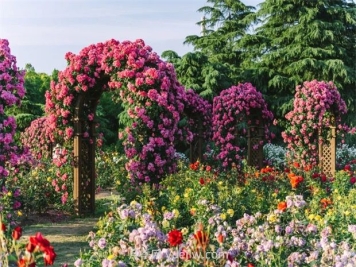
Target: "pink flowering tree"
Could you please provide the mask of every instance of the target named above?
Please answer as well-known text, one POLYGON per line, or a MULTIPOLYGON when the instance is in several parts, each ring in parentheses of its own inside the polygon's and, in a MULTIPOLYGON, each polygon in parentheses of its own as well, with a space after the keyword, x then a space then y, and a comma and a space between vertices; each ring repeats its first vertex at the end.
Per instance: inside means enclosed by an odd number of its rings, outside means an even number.
POLYGON ((314 166, 317 164, 318 154, 318 146, 326 142, 328 138, 328 127, 335 125, 338 132, 349 128, 341 124, 341 115, 347 112, 346 105, 339 92, 333 83, 313 80, 304 82, 302 86, 297 86, 294 101, 294 109, 286 114, 287 124, 286 130, 282 132, 282 136, 289 150, 288 155, 289 160, 298 162, 303 166, 309 165, 314 166))
POLYGON ((16 130, 16 122, 14 117, 6 115, 5 108, 15 105, 20 105, 21 101, 25 94, 24 83, 24 72, 19 70, 16 65, 16 58, 11 53, 9 46, 9 42, 5 39, 0 39, 0 187, 0 211, 3 213, 8 211, 7 218, 11 217, 11 211, 20 207, 20 202, 14 198, 18 198, 20 194, 19 190, 13 187, 13 185, 16 179, 16 175, 19 171, 20 165, 31 163, 31 158, 27 150, 23 150, 15 145, 14 137, 16 130), (10 204, 10 211, 8 209, 10 204))
MULTIPOLYGON (((65 141, 72 140, 74 132, 73 119, 75 103, 79 96, 85 95, 89 98, 98 99, 103 91, 112 91, 113 100, 123 105, 127 120, 127 126, 118 136, 123 139, 125 153, 128 161, 126 167, 132 180, 138 182, 157 182, 165 174, 174 172, 176 168, 175 150, 174 145, 183 134, 178 125, 187 102, 185 90, 177 81, 175 72, 172 64, 162 61, 156 53, 140 39, 134 42, 110 40, 104 43, 100 43, 86 47, 77 55, 67 52, 66 57, 69 66, 58 74, 58 82, 52 82, 51 89, 46 95, 46 111, 48 115, 47 123, 50 130, 49 138, 52 142, 61 138, 65 141)), ((87 107, 81 114, 88 122, 81 130, 82 137, 87 139, 88 143, 92 142, 93 134, 89 126, 91 122, 95 122, 95 108, 87 107)), ((192 137, 188 135, 184 136, 190 141, 192 137)))
MULTIPOLYGON (((269 140, 273 135, 269 132, 269 127, 273 119, 273 113, 267 109, 267 105, 261 93, 257 91, 255 87, 249 83, 242 83, 222 91, 219 96, 215 97, 213 101, 213 140, 219 151, 217 159, 221 161, 224 168, 230 168, 233 164, 240 168, 241 161, 246 153, 245 148, 247 144, 246 139, 249 126, 256 126, 263 127, 264 135, 265 140, 269 140), (256 118, 255 113, 259 114, 256 118)), ((261 143, 256 145, 255 149, 263 145, 263 140, 261 143)))

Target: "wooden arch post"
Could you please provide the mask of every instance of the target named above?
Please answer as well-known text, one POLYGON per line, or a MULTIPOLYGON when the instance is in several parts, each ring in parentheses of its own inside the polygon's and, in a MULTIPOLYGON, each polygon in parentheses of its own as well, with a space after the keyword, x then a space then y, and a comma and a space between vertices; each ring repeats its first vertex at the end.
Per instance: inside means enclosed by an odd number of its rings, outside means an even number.
MULTIPOLYGON (((325 139, 321 145, 319 142, 319 167, 323 173, 325 173, 327 176, 332 177, 335 175, 336 165, 336 131, 335 118, 336 117, 332 116, 330 125, 328 128, 322 129, 319 130, 319 135, 321 135, 323 131, 327 131, 327 139, 325 143, 325 139)), ((321 138, 321 136, 318 137, 321 138)))
POLYGON ((101 94, 101 90, 97 90, 97 92, 93 94, 89 94, 84 92, 80 92, 76 100, 74 119, 74 189, 73 196, 76 208, 76 213, 79 215, 91 213, 95 213, 95 153, 96 143, 95 124, 94 120, 90 121, 87 114, 91 113, 95 114, 96 108, 101 94), (85 135, 85 129, 89 129, 88 135, 85 135))
POLYGON ((190 163, 195 163, 193 162, 199 161, 201 162, 203 158, 202 156, 203 146, 203 128, 202 121, 200 120, 197 127, 198 132, 194 139, 192 141, 190 145, 190 163))

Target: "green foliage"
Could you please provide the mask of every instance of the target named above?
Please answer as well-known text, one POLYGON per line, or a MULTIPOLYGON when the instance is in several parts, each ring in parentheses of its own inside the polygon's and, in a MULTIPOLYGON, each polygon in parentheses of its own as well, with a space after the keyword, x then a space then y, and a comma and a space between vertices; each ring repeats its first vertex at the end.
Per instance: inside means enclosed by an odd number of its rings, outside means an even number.
POLYGON ((246 49, 246 55, 243 68, 251 70, 246 73, 248 78, 267 95, 266 99, 270 101, 273 109, 278 116, 284 115, 294 93, 295 86, 305 81, 315 80, 333 81, 340 90, 343 99, 348 99, 347 105, 351 113, 355 111, 355 89, 356 80, 355 63, 356 13, 355 4, 344 0, 334 0, 296 1, 288 0, 280 1, 266 0, 261 5, 254 18, 260 23, 254 33, 244 36, 242 43, 246 49))

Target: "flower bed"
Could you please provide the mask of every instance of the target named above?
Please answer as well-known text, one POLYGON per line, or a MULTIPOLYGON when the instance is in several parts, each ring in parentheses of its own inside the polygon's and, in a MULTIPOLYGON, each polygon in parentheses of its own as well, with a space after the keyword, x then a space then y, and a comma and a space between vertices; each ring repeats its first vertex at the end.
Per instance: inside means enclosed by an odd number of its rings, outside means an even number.
POLYGON ((196 163, 188 166, 182 165, 178 173, 170 176, 162 182, 159 190, 144 185, 134 199, 124 194, 113 203, 110 212, 98 221, 98 231, 89 233, 88 240, 92 250, 82 252, 74 266, 311 266, 354 266, 356 262, 355 240, 356 236, 356 216, 352 211, 356 206, 356 189, 350 179, 354 174, 352 170, 344 170, 337 173, 336 182, 313 170, 306 171, 297 164, 284 171, 278 171, 269 166, 260 170, 246 169, 242 172, 235 170, 218 174, 209 166, 196 163), (294 177, 298 177, 296 184, 294 177))

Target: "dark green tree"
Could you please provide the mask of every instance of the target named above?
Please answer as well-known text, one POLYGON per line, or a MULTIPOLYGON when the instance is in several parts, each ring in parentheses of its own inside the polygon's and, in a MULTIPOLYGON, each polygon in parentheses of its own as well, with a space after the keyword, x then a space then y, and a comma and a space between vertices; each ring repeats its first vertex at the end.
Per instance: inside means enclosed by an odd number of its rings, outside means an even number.
POLYGON ((204 14, 203 19, 196 24, 202 26, 202 32, 201 36, 193 35, 186 37, 185 43, 193 45, 194 49, 201 52, 208 57, 209 62, 222 65, 229 70, 228 76, 232 79, 233 83, 241 82, 241 72, 240 65, 243 60, 244 50, 240 45, 240 40, 246 33, 250 26, 250 17, 253 13, 254 7, 248 6, 237 0, 207 0, 208 5, 201 8, 197 11, 204 14))
POLYGON ((40 117, 44 115, 45 91, 49 89, 51 77, 44 73, 37 73, 34 67, 30 64, 26 64, 25 69, 26 73, 25 78, 25 84, 26 93, 24 98, 22 101, 21 106, 17 107, 11 107, 8 112, 13 116, 15 116, 17 124, 17 130, 22 131, 28 127, 33 120, 40 117))
POLYGON ((264 92, 277 115, 282 116, 291 109, 292 101, 296 86, 304 81, 316 80, 333 81, 340 91, 343 98, 347 103, 349 110, 349 114, 356 111, 356 38, 356 12, 355 5, 352 1, 340 0, 265 0, 260 7, 254 19, 259 22, 254 33, 245 36, 240 43, 246 48, 244 66, 245 70, 245 79, 248 79, 264 92))
POLYGON ((179 82, 187 88, 192 89, 208 100, 210 100, 222 90, 228 88, 232 83, 231 79, 228 76, 229 70, 224 64, 217 62, 210 62, 208 57, 203 53, 198 51, 196 52, 190 52, 180 57, 173 51, 166 51, 162 53, 162 57, 174 64, 179 82))

